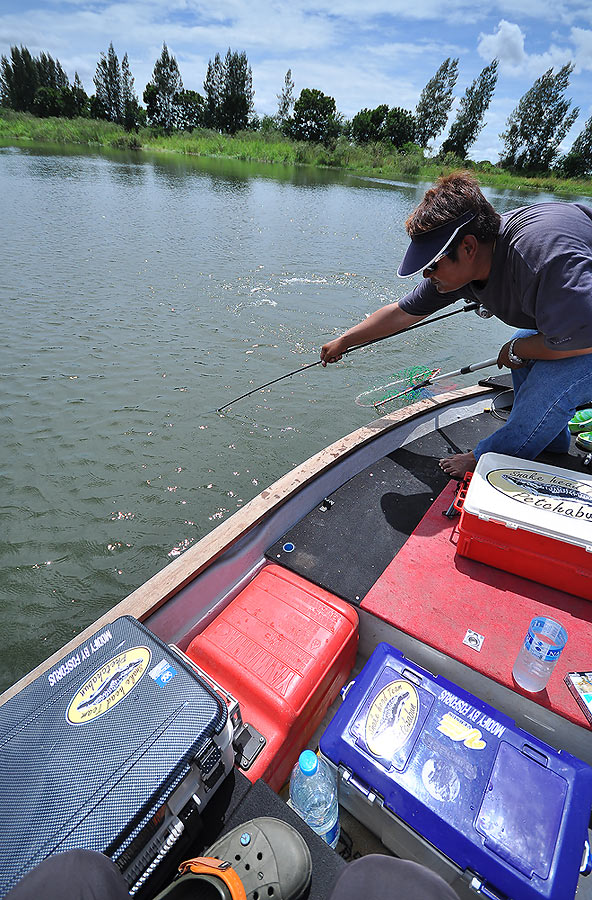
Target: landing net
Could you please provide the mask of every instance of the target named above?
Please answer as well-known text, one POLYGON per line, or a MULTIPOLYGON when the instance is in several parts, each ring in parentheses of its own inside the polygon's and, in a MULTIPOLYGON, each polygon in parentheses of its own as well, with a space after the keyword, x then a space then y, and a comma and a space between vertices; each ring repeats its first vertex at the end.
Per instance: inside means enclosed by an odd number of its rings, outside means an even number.
POLYGON ((392 375, 392 379, 387 383, 373 388, 358 395, 355 401, 357 405, 364 407, 372 407, 380 415, 387 413, 395 409, 409 405, 427 397, 431 397, 432 393, 425 382, 439 375, 440 369, 431 369, 425 366, 412 366, 392 375))

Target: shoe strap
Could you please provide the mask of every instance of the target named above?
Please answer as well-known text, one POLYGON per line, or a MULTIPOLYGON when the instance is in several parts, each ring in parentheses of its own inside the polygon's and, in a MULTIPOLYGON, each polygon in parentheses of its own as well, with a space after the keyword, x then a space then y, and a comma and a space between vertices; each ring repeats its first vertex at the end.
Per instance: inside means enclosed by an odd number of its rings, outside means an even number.
POLYGON ((232 896, 233 900, 247 900, 244 886, 242 881, 229 862, 209 857, 195 857, 181 863, 178 870, 180 876, 184 875, 190 872, 197 875, 202 874, 214 875, 222 880, 227 886, 232 896))

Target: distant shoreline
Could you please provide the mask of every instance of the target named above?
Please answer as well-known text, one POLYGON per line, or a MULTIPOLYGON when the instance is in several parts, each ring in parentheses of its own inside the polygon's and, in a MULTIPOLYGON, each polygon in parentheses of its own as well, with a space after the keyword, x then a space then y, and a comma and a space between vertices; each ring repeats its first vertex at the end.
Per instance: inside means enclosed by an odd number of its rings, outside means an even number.
POLYGON ((357 175, 387 179, 400 177, 433 182, 438 176, 463 166, 471 170, 481 184, 504 189, 541 191, 563 195, 592 195, 592 178, 580 179, 561 178, 553 174, 530 177, 515 175, 486 162, 477 163, 455 159, 426 158, 420 149, 406 153, 381 144, 355 146, 340 138, 333 150, 317 144, 290 141, 278 132, 246 131, 233 136, 200 129, 191 132, 176 132, 169 136, 157 134, 147 127, 135 132, 126 132, 122 127, 106 121, 91 119, 41 118, 7 109, 0 109, 0 141, 5 143, 12 140, 37 143, 96 146, 118 150, 173 152, 179 154, 296 166, 306 165, 333 169, 357 175))

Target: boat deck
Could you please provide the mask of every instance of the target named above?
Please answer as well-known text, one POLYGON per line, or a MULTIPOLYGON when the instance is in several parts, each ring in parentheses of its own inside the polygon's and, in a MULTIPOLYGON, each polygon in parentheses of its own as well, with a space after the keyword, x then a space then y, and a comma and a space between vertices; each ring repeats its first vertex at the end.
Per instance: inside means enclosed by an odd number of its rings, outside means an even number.
MULTIPOLYGON (((448 455, 469 450, 474 444, 495 431, 501 422, 484 412, 441 427, 397 449, 356 475, 327 498, 327 502, 317 506, 268 550, 268 557, 354 604, 358 605, 408 539, 433 502, 451 480, 438 467, 438 460, 448 455)), ((576 449, 573 440, 570 454, 542 454, 540 461, 582 472, 583 453, 576 449)))
MULTIPOLYGON (((477 440, 493 432, 501 423, 486 411, 443 426, 402 446, 355 475, 306 515, 269 549, 266 557, 351 603, 386 625, 386 638, 421 665, 438 671, 492 703, 542 738, 590 761, 588 723, 563 682, 565 671, 587 670, 592 655, 592 606, 590 602, 491 567, 455 556, 456 520, 442 516, 454 498, 454 483, 439 469, 438 460, 447 454, 466 450, 477 440), (530 619, 536 614, 556 615, 578 640, 568 641, 561 667, 557 666, 546 690, 535 695, 524 692, 512 679, 511 669, 530 619), (464 642, 469 629, 486 638, 479 652, 464 642), (445 657, 453 662, 443 668, 438 663, 445 657), (491 694, 491 682, 501 689, 491 694), (569 724, 577 726, 569 735, 569 724)), ((540 456, 541 461, 576 471, 583 471, 583 457, 573 441, 569 454, 540 456)))
MULTIPOLYGON (((482 410, 484 392, 470 388, 452 395, 432 413, 425 405, 403 422, 376 422, 337 442, 287 475, 128 598, 92 627, 93 633, 120 615, 132 615, 144 621, 161 639, 186 651, 192 640, 217 619, 223 610, 250 587, 267 562, 276 563, 337 597, 356 608, 359 619, 359 646, 356 660, 344 683, 357 676, 378 642, 387 641, 428 671, 444 677, 517 721, 518 725, 546 742, 592 764, 590 730, 574 720, 560 710, 551 694, 543 705, 517 692, 507 677, 517 648, 508 646, 504 659, 505 674, 485 673, 475 665, 476 651, 461 642, 455 657, 441 625, 446 610, 438 609, 439 622, 425 625, 417 574, 415 541, 423 542, 425 530, 443 535, 454 531, 454 522, 441 515, 453 493, 453 485, 438 467, 439 457, 465 450, 501 424, 482 410), (400 569, 407 559, 407 599, 420 594, 420 604, 411 615, 408 608, 384 609, 384 595, 401 594, 400 569)), ((343 861, 303 824, 284 803, 286 787, 277 794, 261 778, 254 783, 236 767, 219 793, 204 811, 203 832, 182 858, 200 853, 221 833, 255 815, 274 815, 291 822, 300 830, 314 855, 314 876, 308 900, 325 900, 343 861)), ((389 852, 359 821, 342 810, 342 840, 338 848, 344 860, 372 852, 389 852)), ((462 624, 482 633, 494 618, 484 619, 488 591, 501 576, 491 568, 491 579, 482 579, 483 592, 477 618, 462 624)), ((308 741, 303 731, 299 737, 313 749, 341 702, 337 697, 308 741)), ((567 468, 581 470, 583 454, 573 449, 569 456, 543 460, 567 468)), ((438 581, 439 567, 449 564, 454 552, 437 566, 428 550, 420 568, 438 581)), ((592 898, 592 878, 580 879, 576 899, 592 898)), ((490 635, 483 658, 503 655, 504 649, 490 635)), ((450 605, 468 618, 474 595, 450 605)), ((538 602, 545 589, 531 582, 525 598, 538 602)), ((573 613, 589 623, 586 601, 577 601, 573 613)), ((156 878, 137 898, 150 900, 158 888, 156 878)), ((7 700, 19 688, 15 685, 2 699, 7 700)), ((266 629, 263 650, 271 648, 266 629)), ((66 658, 66 647, 55 658, 66 658)), ((69 651, 85 637, 80 634, 69 651)), ((29 683, 39 671, 22 680, 29 683)), ((283 653, 274 652, 281 663, 283 653)))

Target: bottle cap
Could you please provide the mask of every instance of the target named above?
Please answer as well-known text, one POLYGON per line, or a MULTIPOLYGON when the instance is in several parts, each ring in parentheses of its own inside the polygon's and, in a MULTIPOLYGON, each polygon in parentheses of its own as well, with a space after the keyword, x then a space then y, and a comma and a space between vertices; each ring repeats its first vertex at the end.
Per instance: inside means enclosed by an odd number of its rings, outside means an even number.
POLYGON ((311 750, 304 750, 299 757, 299 766, 302 773, 307 776, 315 775, 318 767, 318 759, 315 753, 311 750))

